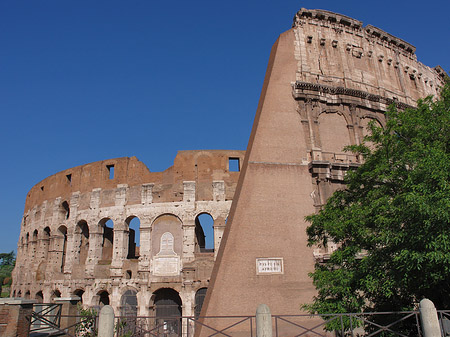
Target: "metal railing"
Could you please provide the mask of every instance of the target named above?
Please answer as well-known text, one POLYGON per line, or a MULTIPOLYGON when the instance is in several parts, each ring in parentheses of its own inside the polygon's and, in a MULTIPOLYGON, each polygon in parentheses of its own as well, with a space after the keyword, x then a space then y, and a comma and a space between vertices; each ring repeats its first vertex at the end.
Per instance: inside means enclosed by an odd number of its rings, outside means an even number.
MULTIPOLYGON (((401 312, 353 313, 318 315, 272 315, 273 337, 296 336, 318 336, 329 337, 331 333, 338 337, 377 336, 399 336, 404 337, 415 336, 422 337, 418 310, 401 312)), ((256 336, 256 317, 252 316, 210 316, 197 318, 189 316, 174 317, 136 316, 116 316, 116 337, 128 336, 145 337, 161 336, 168 337, 180 336, 185 337, 194 336, 195 330, 201 328, 202 336, 224 336, 228 337, 241 336, 251 337, 256 336)), ((450 311, 440 313, 450 318, 450 311)))
POLYGON ((79 337, 96 336, 98 316, 63 315, 61 314, 62 304, 35 304, 30 317, 30 324, 29 335, 50 336, 60 336, 79 337), (69 321, 73 323, 67 324, 61 323, 69 321))

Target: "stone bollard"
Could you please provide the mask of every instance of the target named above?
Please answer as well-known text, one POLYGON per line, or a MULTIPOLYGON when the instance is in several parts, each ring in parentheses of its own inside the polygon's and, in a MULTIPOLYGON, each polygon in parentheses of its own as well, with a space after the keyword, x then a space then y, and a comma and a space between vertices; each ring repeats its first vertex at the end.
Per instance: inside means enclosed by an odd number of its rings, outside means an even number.
POLYGON ((272 337, 272 317, 270 312, 270 308, 265 304, 261 304, 257 307, 256 314, 256 337, 272 337))
POLYGON ((114 312, 113 308, 109 305, 105 305, 101 310, 99 316, 98 337, 113 337, 114 335, 114 312))
POLYGON ((420 302, 419 307, 422 330, 425 337, 441 337, 441 334, 439 322, 436 309, 432 301, 428 299, 422 299, 420 302))

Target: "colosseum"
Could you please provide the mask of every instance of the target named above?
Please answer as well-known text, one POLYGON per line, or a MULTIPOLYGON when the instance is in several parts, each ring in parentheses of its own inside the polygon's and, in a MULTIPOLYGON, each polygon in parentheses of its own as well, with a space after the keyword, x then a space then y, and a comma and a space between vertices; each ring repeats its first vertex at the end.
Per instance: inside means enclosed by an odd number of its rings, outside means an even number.
POLYGON ((152 315, 167 310, 188 316, 198 315, 208 288, 201 316, 234 315, 251 315, 262 300, 269 305, 274 314, 299 314, 300 305, 310 301, 316 292, 307 274, 334 249, 333 245, 320 249, 307 247, 305 216, 319 210, 334 190, 343 187, 345 172, 361 163, 359 156, 343 152, 343 146, 362 143, 369 120, 384 125, 387 107, 394 103, 401 109, 414 106, 418 99, 431 95, 437 96, 447 74, 438 66, 431 68, 417 61, 414 46, 377 28, 347 16, 326 11, 301 9, 295 16, 292 28, 281 34, 273 46, 251 135, 245 155, 243 151, 179 151, 172 168, 153 174, 134 157, 102 161, 66 170, 44 180, 32 188, 27 196, 18 249, 17 266, 14 272, 13 296, 31 297, 47 303, 58 297, 80 296, 85 305, 94 307, 109 303, 119 313, 133 312, 142 315, 152 315), (201 214, 209 214, 214 220, 214 249, 205 246, 205 231, 200 222, 201 214), (231 162, 237 162, 238 169, 230 170, 231 162), (141 225, 133 227, 133 219, 139 219, 141 225))
POLYGON ((158 311, 176 304, 175 313, 191 316, 199 313, 209 280, 235 190, 239 174, 239 165, 243 160, 245 151, 180 151, 174 161, 174 165, 163 172, 150 172, 146 166, 135 157, 110 159, 76 167, 60 172, 41 181, 32 188, 27 195, 18 248, 17 263, 13 276, 12 296, 36 299, 40 302, 51 303, 56 298, 80 297, 84 305, 94 307, 110 304, 117 314, 153 315, 158 311), (202 228, 202 216, 213 217, 213 243, 209 248, 205 240, 206 228, 202 228))

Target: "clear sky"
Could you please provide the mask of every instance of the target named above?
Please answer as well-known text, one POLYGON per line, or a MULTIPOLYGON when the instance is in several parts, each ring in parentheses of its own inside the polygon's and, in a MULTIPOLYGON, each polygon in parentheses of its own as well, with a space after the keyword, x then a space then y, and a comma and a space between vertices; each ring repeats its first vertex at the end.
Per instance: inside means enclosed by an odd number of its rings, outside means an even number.
POLYGON ((171 166, 178 150, 205 149, 245 149, 247 144, 263 81, 271 47, 280 33, 289 29, 294 15, 301 7, 334 11, 376 26, 416 46, 419 60, 432 68, 439 64, 448 72, 450 68, 450 27, 449 22, 450 0, 408 1, 353 1, 229 0, 225 1, 83 0, 0 0, 0 138, 1 144, 0 191, 0 253, 16 249, 26 193, 31 187, 48 176, 65 169, 95 161, 124 156, 136 156, 153 171, 161 171, 171 166))

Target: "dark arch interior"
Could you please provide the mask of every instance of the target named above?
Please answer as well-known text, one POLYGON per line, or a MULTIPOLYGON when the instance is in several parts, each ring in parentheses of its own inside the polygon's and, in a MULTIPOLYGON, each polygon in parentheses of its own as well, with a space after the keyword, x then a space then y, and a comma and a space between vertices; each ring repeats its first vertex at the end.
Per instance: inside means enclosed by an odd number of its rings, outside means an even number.
POLYGON ((84 290, 80 289, 78 289, 74 291, 74 295, 80 297, 80 301, 82 304, 82 297, 84 293, 84 290))
POLYGON ((121 315, 124 316, 136 316, 137 314, 137 294, 136 290, 128 290, 122 295, 121 302, 121 315))
POLYGON ((99 305, 101 306, 108 305, 110 304, 109 293, 107 291, 103 291, 98 294, 99 296, 99 305))
POLYGON ((171 336, 178 335, 181 333, 181 318, 182 313, 181 308, 182 303, 181 299, 179 295, 175 290, 168 288, 160 289, 153 294, 155 295, 154 302, 155 306, 156 322, 159 333, 164 334, 171 336))
POLYGON ((42 291, 40 291, 36 293, 35 298, 38 302, 39 303, 43 303, 43 295, 42 291))
POLYGON ((198 318, 201 312, 202 306, 206 295, 207 289, 208 288, 201 288, 196 292, 195 299, 195 304, 194 313, 196 318, 198 318))

